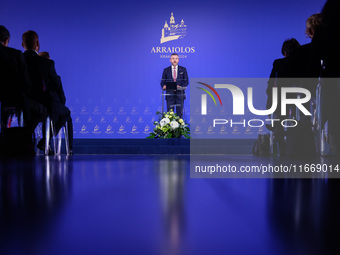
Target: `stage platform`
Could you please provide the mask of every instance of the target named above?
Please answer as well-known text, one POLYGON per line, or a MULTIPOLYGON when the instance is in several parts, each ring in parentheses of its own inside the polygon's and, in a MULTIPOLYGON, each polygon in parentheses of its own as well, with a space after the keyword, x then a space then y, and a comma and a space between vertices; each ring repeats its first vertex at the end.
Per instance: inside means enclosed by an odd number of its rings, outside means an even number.
POLYGON ((195 139, 194 141, 189 139, 75 139, 73 152, 76 154, 190 154, 192 149, 194 148, 196 153, 197 152, 204 154, 251 154, 253 145, 255 141, 254 139, 225 139, 221 140, 213 139, 195 139))

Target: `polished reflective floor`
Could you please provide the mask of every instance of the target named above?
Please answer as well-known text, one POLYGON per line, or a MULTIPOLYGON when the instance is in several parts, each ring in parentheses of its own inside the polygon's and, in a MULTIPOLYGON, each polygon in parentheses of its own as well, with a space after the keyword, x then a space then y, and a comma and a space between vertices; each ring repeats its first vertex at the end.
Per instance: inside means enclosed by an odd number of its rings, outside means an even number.
MULTIPOLYGON (((298 254, 339 254, 338 242, 340 237, 340 180, 333 179, 191 179, 189 171, 189 156, 147 156, 77 155, 70 158, 37 156, 33 158, 0 158, 0 254, 30 254, 34 255, 75 254, 298 254)), ((250 156, 235 157, 241 164, 245 160, 261 161, 263 159, 250 156)))

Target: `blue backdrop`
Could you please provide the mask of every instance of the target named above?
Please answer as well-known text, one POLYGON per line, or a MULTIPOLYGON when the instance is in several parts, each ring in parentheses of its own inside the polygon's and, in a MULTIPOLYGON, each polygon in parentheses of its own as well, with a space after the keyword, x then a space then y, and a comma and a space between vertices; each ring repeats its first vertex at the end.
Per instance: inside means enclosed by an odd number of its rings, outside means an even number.
MULTIPOLYGON (((180 65, 187 67, 189 78, 226 77, 268 77, 271 70, 273 59, 282 57, 280 52, 282 43, 286 38, 295 37, 302 45, 309 42, 305 35, 305 21, 309 15, 321 11, 325 1, 315 0, 258 1, 248 0, 233 1, 229 0, 213 1, 132 1, 110 2, 101 0, 93 1, 65 1, 28 1, 12 0, 1 3, 0 23, 8 28, 11 34, 10 47, 21 49, 21 34, 29 29, 34 30, 40 35, 41 51, 48 51, 55 62, 57 71, 62 78, 64 88, 67 98, 67 105, 71 109, 74 122, 75 138, 144 138, 152 130, 155 113, 160 107, 160 80, 163 69, 170 65, 168 57, 175 50, 180 56, 180 65), (162 30, 166 22, 168 26, 172 25, 184 28, 181 38, 161 43, 162 30), (174 23, 169 22, 173 12, 174 23)), ((263 97, 265 101, 265 87, 263 87, 263 97)))

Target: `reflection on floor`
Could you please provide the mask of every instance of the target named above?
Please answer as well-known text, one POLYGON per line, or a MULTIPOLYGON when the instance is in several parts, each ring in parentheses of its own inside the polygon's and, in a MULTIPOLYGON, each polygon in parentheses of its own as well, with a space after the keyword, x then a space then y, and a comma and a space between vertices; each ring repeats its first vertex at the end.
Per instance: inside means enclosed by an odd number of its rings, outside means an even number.
MULTIPOLYGON (((248 254, 332 254, 340 254, 336 243, 339 239, 340 191, 340 181, 332 179, 191 179, 189 173, 189 156, 143 156, 79 155, 68 158, 45 157, 0 159, 0 254, 52 254, 248 254)), ((262 161, 249 156, 242 156, 243 158, 236 157, 240 163, 250 160, 262 161)))

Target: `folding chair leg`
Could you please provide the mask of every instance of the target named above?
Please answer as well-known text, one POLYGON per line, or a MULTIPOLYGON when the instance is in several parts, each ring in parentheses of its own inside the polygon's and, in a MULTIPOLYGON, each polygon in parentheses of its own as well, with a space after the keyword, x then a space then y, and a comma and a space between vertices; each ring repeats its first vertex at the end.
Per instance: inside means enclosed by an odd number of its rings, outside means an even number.
POLYGON ((56 139, 55 132, 54 128, 53 121, 51 121, 51 128, 52 134, 53 144, 53 148, 56 153, 56 148, 57 150, 56 145, 56 139))
POLYGON ((62 154, 61 153, 61 147, 62 137, 61 132, 62 134, 62 130, 61 128, 58 134, 58 145, 56 153, 58 155, 62 154))
POLYGON ((18 120, 19 123, 18 123, 20 127, 24 127, 24 123, 23 112, 22 110, 20 113, 20 117, 19 115, 18 120))
POLYGON ((49 153, 49 149, 50 133, 51 125, 51 121, 49 117, 46 118, 46 123, 45 138, 45 155, 47 156, 49 153))
POLYGON ((67 121, 64 127, 64 133, 65 141, 66 151, 66 155, 69 155, 69 144, 68 129, 68 123, 67 121))

